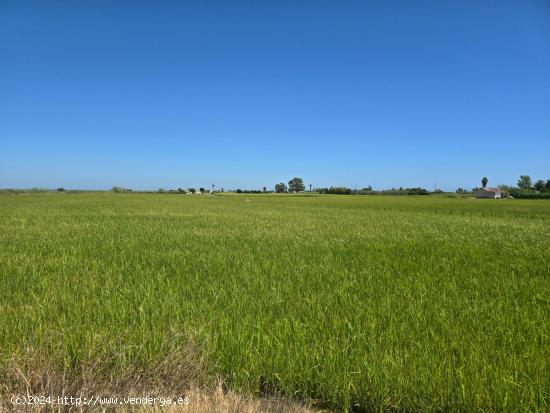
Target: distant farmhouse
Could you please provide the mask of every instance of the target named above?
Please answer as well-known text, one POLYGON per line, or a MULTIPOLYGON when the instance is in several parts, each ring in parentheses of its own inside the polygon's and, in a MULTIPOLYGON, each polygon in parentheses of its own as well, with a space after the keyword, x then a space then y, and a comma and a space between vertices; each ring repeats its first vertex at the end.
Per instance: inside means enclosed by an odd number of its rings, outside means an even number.
POLYGON ((501 190, 498 188, 492 188, 484 187, 486 188, 481 188, 477 190, 476 195, 477 198, 499 199, 501 199, 501 190))

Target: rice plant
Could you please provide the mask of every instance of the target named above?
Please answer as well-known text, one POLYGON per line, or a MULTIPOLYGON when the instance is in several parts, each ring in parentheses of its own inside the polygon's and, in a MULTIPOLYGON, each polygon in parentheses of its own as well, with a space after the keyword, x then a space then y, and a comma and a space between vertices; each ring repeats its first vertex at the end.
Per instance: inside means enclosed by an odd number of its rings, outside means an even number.
MULTIPOLYGON (((246 393, 280 394, 337 410, 374 411, 389 410, 426 411, 547 411, 550 397, 550 202, 525 200, 488 201, 465 198, 422 197, 241 195, 197 196, 151 194, 56 194, 0 195, 0 363, 6 368, 12 360, 30 360, 29 354, 40 354, 61 371, 75 373, 90 364, 99 365, 111 377, 123 376, 127 371, 151 371, 175 352, 195 342, 204 355, 207 374, 220 375, 233 390, 246 393)), ((182 369, 163 370, 162 380, 181 381, 182 369)), ((0 386, 10 387, 9 377, 0 375, 0 386)))

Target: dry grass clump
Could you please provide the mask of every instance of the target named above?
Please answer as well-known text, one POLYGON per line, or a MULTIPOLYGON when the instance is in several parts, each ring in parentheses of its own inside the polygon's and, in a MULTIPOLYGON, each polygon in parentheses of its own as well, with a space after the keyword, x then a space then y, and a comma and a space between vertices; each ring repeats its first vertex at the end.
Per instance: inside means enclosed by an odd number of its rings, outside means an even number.
POLYGON ((203 385, 207 382, 204 363, 204 358, 196 344, 190 342, 184 347, 172 346, 164 357, 150 363, 146 368, 133 365, 126 366, 124 370, 114 373, 110 359, 97 359, 84 361, 76 367, 62 369, 51 363, 49 355, 29 348, 17 355, 13 356, 0 366, 0 395, 4 396, 8 393, 27 394, 80 395, 96 395, 105 394, 111 396, 126 395, 129 389, 141 393, 156 389, 170 395, 181 394, 194 385, 203 385))
POLYGON ((282 399, 272 398, 262 398, 250 396, 244 396, 230 391, 228 392, 224 391, 223 383, 220 382, 214 391, 209 392, 199 389, 193 389, 187 393, 190 400, 189 406, 177 406, 165 408, 156 407, 152 408, 145 408, 144 411, 152 412, 163 411, 177 413, 183 412, 188 413, 310 413, 314 411, 307 406, 282 399))
POLYGON ((313 411, 304 405, 275 397, 265 398, 249 395, 241 395, 228 389, 221 378, 213 380, 207 375, 203 357, 196 347, 190 344, 186 349, 174 350, 165 358, 143 370, 129 369, 114 376, 109 370, 108 364, 103 361, 87 362, 76 371, 62 371, 47 361, 47 357, 36 352, 26 351, 24 356, 9 360, 0 367, 0 412, 34 412, 135 411, 151 412, 226 413, 305 413, 313 411), (25 404, 15 405, 12 401, 14 396, 39 396, 47 397, 49 395, 56 401, 58 397, 103 398, 111 401, 91 405, 59 404, 47 402, 33 405, 25 404), (188 400, 188 404, 170 405, 159 402, 153 404, 125 403, 129 397, 141 398, 145 396, 161 398, 162 400, 184 398, 188 400), (114 398, 121 402, 115 406, 111 405, 114 398))

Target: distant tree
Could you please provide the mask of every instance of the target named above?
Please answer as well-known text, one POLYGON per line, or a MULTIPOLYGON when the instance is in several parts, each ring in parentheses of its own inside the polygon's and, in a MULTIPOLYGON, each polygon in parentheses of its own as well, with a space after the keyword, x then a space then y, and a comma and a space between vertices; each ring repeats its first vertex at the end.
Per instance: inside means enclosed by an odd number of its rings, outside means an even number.
POLYGON ((520 189, 524 190, 528 190, 531 189, 532 185, 532 181, 530 176, 526 175, 521 175, 518 181, 517 185, 520 189))
POLYGON ((512 196, 518 193, 519 191, 518 189, 511 185, 501 184, 499 186, 498 184, 498 189, 500 189, 502 198, 503 197, 506 198, 512 195, 512 196))
POLYGON ((545 191, 550 192, 550 179, 546 181, 545 187, 545 191))
POLYGON ((263 192, 266 193, 267 192, 267 188, 265 185, 263 188, 263 192))
POLYGON ((409 188, 406 190, 408 195, 429 195, 429 191, 423 188, 418 187, 416 188, 409 188))
POLYGON ((242 189, 238 189, 237 188, 236 193, 242 194, 240 193, 243 193, 242 189))
POLYGON ((455 192, 459 194, 466 192, 463 188, 458 188, 455 192))
POLYGON ((57 192, 63 192, 66 190, 62 187, 58 187, 60 188, 57 188, 57 192))
POLYGON ((184 189, 180 188, 178 188, 177 191, 179 193, 186 193, 186 191, 184 189))
POLYGON ((483 177, 481 181, 482 185, 482 188, 486 188, 488 182, 488 178, 487 177, 483 177))
POLYGON ((196 189, 194 188, 188 188, 188 192, 193 193, 191 194, 195 194, 196 193, 196 189))
POLYGON ((534 187, 536 191, 541 192, 545 189, 545 183, 544 181, 539 179, 535 182, 534 187))
POLYGON ((160 193, 165 193, 166 192, 164 188, 159 188, 157 192, 160 193))
POLYGON ((312 185, 310 182, 309 187, 309 192, 312 192, 312 185))
POLYGON ((118 186, 114 186, 111 190, 111 191, 116 193, 129 192, 132 190, 128 189, 127 189, 123 187, 118 186))
POLYGON ((279 193, 283 193, 287 191, 287 186, 283 183, 279 183, 275 185, 275 192, 279 193))
POLYGON ((348 195, 352 193, 352 191, 350 188, 344 187, 333 187, 331 186, 327 191, 328 194, 344 195, 348 195))
POLYGON ((295 177, 288 182, 288 187, 289 191, 294 192, 300 192, 305 190, 305 186, 302 178, 296 177, 295 177))
POLYGON ((205 188, 201 187, 200 186, 199 191, 202 195, 205 191, 205 188))

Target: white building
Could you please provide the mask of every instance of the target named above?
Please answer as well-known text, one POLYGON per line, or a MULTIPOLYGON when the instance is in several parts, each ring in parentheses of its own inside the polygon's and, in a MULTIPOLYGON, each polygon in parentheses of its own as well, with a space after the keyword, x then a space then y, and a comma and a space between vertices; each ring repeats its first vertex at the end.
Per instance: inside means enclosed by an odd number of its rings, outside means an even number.
POLYGON ((501 199, 501 190, 498 188, 480 188, 476 193, 476 197, 479 198, 497 199, 501 199))

